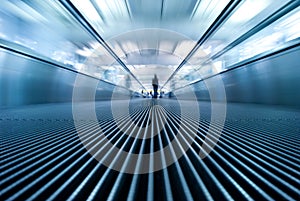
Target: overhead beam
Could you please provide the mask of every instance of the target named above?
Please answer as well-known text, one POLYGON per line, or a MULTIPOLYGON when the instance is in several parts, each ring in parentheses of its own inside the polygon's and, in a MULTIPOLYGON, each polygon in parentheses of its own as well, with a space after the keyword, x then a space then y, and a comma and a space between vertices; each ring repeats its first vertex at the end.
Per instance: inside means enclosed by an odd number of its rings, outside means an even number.
POLYGON ((129 3, 128 4, 128 0, 125 0, 125 3, 128 14, 130 21, 132 21, 132 14, 129 3))
POLYGON ((190 20, 192 20, 200 4, 201 0, 197 0, 197 1, 190 16, 190 20))
POLYGON ((99 7, 97 3, 93 0, 90 0, 91 3, 97 12, 99 16, 100 16, 104 23, 105 24, 107 24, 107 22, 105 18, 102 13, 102 12, 99 7))
POLYGON ((164 0, 161 0, 161 4, 160 17, 161 22, 163 17, 164 4, 164 0))

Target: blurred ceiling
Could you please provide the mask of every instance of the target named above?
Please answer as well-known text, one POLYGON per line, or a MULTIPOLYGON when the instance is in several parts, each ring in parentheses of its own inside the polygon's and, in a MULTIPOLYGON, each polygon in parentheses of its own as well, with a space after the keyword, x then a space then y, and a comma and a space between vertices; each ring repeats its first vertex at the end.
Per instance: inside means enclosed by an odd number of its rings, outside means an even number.
POLYGON ((247 49, 254 39, 258 42, 268 35, 273 34, 271 40, 273 45, 288 35, 290 40, 299 37, 299 29, 293 28, 295 24, 299 19, 299 2, 295 1, 249 0, 240 1, 234 0, 106 0, 60 0, 56 1, 48 0, 13 0, 2 2, 0 6, 0 40, 13 44, 17 47, 21 46, 30 49, 40 56, 49 58, 82 72, 119 85, 124 85, 126 75, 131 76, 131 90, 151 89, 151 80, 154 74, 158 75, 161 87, 166 91, 173 90, 175 81, 179 87, 228 69, 231 63, 238 62, 257 53, 247 49), (268 26, 261 23, 269 19, 277 23, 262 34, 255 34, 268 26), (273 13, 283 13, 283 20, 277 22, 279 15, 272 18, 273 13), (285 36, 282 32, 284 26, 286 30, 285 36), (224 53, 229 50, 229 56, 224 53), (253 40, 246 41, 254 36, 253 40))

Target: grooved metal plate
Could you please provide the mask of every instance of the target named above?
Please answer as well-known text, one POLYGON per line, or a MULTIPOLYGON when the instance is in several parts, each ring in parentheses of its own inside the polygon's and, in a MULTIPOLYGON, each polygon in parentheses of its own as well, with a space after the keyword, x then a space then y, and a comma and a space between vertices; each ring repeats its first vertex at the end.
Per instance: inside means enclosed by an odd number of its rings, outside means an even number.
MULTIPOLYGON (((299 158, 300 111, 286 108, 244 104, 228 104, 224 127, 211 152, 202 160, 199 154, 207 136, 207 132, 211 129, 211 140, 216 139, 215 133, 219 122, 211 123, 211 104, 207 102, 199 102, 199 119, 192 118, 193 114, 183 113, 186 108, 175 100, 165 100, 138 99, 130 101, 129 105, 117 102, 119 109, 128 107, 128 116, 112 112, 112 102, 95 102, 95 113, 98 121, 87 118, 74 119, 71 104, 56 104, 38 105, 2 110, 0 115, 1 137, 1 185, 0 192, 1 200, 191 200, 299 200, 299 158), (137 156, 148 155, 150 160, 129 161, 117 152, 113 154, 113 148, 137 156), (110 164, 119 164, 120 170, 105 166, 105 157, 110 158, 110 164), (144 168, 150 172, 125 173, 128 167, 138 170, 144 168), (104 150, 103 154, 92 156, 90 148, 98 143, 94 151, 104 150), (158 152, 172 143, 170 150, 163 152, 158 152), (162 153, 159 158, 151 157, 154 152, 162 153), (170 158, 175 161, 164 166, 170 158), (173 147, 182 147, 182 153, 173 147), (154 171, 157 166, 164 167, 154 171)), ((80 107, 85 108, 87 103, 82 103, 80 107)), ((194 103, 185 102, 187 106, 194 103)))

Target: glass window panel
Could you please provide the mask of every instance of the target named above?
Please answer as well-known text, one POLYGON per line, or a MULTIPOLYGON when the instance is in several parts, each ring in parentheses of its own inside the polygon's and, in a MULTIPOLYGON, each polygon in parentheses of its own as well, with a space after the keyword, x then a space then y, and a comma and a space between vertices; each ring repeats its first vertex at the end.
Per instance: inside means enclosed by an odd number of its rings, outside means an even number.
POLYGON ((191 58, 189 62, 196 64, 196 62, 201 63, 203 59, 208 58, 221 50, 232 42, 255 26, 274 12, 286 3, 285 1, 276 1, 276 2, 269 0, 264 1, 258 0, 248 0, 243 2, 224 24, 220 28, 210 39, 205 42, 191 58), (206 53, 205 57, 203 57, 203 53, 206 53))
POLYGON ((257 0, 247 0, 242 3, 238 8, 222 26, 210 39, 203 44, 203 49, 211 49, 207 53, 211 56, 221 50, 242 35, 251 29, 277 10, 285 4, 286 4, 286 1, 281 1, 263 0, 265 1, 257 0))
POLYGON ((239 45, 224 54, 221 59, 225 62, 227 67, 236 63, 255 56, 261 53, 272 50, 278 48, 288 42, 292 40, 300 38, 300 27, 298 26, 300 23, 300 6, 288 14, 278 20, 259 32, 254 35, 239 45))
MULTIPOLYGON (((57 1, 48 0, 38 1, 26 1, 17 0, 13 1, 3 1, 0 6, 0 42, 1 44, 26 53, 49 61, 56 62, 68 68, 77 70, 81 72, 107 81, 116 84, 123 78, 126 73, 120 65, 113 65, 115 60, 95 39, 91 37, 57 1)), ((132 78, 131 84, 138 86, 132 78)), ((121 83, 123 87, 126 84, 121 83)))
POLYGON ((223 55, 215 60, 204 63, 202 63, 208 59, 211 52, 214 51, 213 45, 205 48, 207 49, 199 48, 198 50, 188 62, 188 63, 180 69, 174 79, 178 81, 179 83, 183 84, 185 83, 178 80, 182 79, 186 81, 196 79, 192 81, 196 81, 212 75, 217 74, 227 69, 232 65, 244 60, 255 56, 259 54, 279 48, 293 40, 300 40, 300 27, 298 26, 300 23, 300 8, 298 7, 289 13, 279 19, 264 29, 249 38, 243 42, 227 52, 223 55))
POLYGON ((71 17, 58 5, 51 1, 38 1, 34 4, 31 2, 26 3, 22 1, 4 1, 0 8, 0 33, 1 39, 8 42, 11 46, 30 49, 32 54, 46 57, 67 65, 73 65, 81 60, 83 56, 76 53, 81 49, 85 49, 93 40, 88 34, 81 29, 77 23, 73 21, 71 17), (68 31, 71 26, 72 28, 72 32, 68 31), (79 37, 81 41, 78 40, 79 37))

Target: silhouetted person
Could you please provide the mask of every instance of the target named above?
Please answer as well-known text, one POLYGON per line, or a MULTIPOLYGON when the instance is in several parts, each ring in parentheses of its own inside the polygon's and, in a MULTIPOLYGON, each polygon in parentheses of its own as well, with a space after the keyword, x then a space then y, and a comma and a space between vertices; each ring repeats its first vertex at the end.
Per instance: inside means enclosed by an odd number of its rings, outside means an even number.
POLYGON ((170 87, 169 98, 173 97, 173 92, 171 91, 174 91, 175 87, 175 81, 173 78, 171 81, 170 87))
POLYGON ((126 78, 126 83, 125 84, 127 89, 130 89, 131 85, 131 80, 129 75, 127 75, 126 78))
POLYGON ((153 92, 154 90, 153 98, 157 98, 158 92, 157 93, 158 87, 158 79, 156 74, 155 74, 153 79, 152 80, 153 92))

